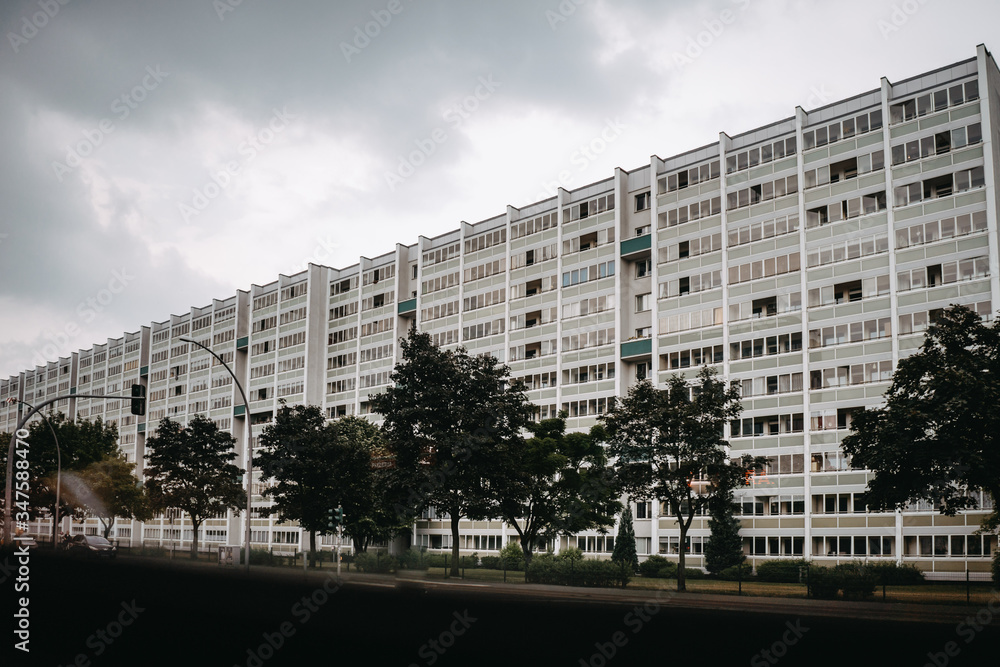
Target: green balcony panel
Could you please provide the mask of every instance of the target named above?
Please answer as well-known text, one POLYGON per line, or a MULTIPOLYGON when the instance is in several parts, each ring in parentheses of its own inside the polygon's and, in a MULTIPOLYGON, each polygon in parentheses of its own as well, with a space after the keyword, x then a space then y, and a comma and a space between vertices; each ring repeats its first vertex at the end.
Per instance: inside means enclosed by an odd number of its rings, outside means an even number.
POLYGON ((623 359, 627 358, 645 356, 651 356, 652 342, 651 338, 629 341, 621 343, 621 356, 623 359))
POLYGON ((399 302, 397 311, 399 315, 403 315, 413 313, 416 311, 416 298, 412 298, 407 300, 399 302))
POLYGON ((137 426, 137 432, 143 433, 146 429, 146 423, 139 423, 137 426))
POLYGON ((236 344, 237 349, 245 349, 248 347, 249 337, 245 336, 237 339, 237 346, 236 344))
POLYGON ((142 366, 140 369, 140 376, 148 376, 149 372, 149 368, 148 365, 146 366, 142 366))
POLYGON ((244 405, 238 405, 234 406, 234 416, 241 416, 245 414, 246 410, 246 409, 244 405))
POLYGON ((651 249, 651 235, 645 233, 645 235, 621 241, 621 255, 624 256, 633 254, 651 249))

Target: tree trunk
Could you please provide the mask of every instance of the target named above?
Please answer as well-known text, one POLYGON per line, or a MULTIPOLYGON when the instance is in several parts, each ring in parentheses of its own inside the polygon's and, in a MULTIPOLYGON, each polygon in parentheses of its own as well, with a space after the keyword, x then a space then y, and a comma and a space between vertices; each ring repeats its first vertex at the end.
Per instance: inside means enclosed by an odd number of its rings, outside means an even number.
POLYGON ((455 577, 459 576, 459 529, 460 517, 456 508, 451 508, 450 513, 452 544, 452 561, 450 575, 455 577))
POLYGON ((316 566, 316 531, 312 530, 310 533, 310 567, 315 568, 316 566))
MULTIPOLYGON (((195 521, 192 515, 193 536, 191 548, 191 560, 197 560, 198 556, 198 529, 200 525, 200 522, 195 521)), ((181 523, 181 532, 183 529, 181 523)))
POLYGON ((685 569, 685 548, 687 528, 681 517, 678 515, 678 522, 680 531, 679 544, 679 558, 677 578, 677 591, 682 592, 686 590, 685 569))
POLYGON ((525 563, 525 568, 527 571, 527 567, 533 555, 532 547, 533 540, 530 540, 526 535, 522 534, 521 537, 520 542, 525 563))
POLYGON ((115 517, 110 517, 110 521, 105 522, 103 518, 100 519, 102 524, 104 525, 103 537, 107 540, 110 533, 114 526, 115 521, 115 517))

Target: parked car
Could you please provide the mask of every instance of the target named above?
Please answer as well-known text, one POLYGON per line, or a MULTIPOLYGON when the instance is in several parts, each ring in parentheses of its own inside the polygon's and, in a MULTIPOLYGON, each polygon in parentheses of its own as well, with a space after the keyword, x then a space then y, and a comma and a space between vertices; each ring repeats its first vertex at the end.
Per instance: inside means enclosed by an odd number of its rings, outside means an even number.
POLYGON ((115 558, 117 554, 117 547, 101 536, 91 535, 75 535, 65 542, 63 547, 69 554, 81 556, 94 557, 102 557, 115 558))

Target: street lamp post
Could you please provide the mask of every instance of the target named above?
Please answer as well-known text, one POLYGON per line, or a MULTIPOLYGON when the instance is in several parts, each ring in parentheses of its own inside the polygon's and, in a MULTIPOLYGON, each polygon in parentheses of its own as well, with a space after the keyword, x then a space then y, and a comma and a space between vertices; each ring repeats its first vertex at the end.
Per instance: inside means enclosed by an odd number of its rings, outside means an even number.
POLYGON ((245 533, 245 572, 249 574, 250 568, 251 526, 252 480, 252 446, 250 412, 249 404, 241 383, 229 365, 216 353, 205 345, 190 338, 182 337, 178 339, 193 344, 207 351, 222 364, 232 377, 241 395, 245 409, 246 437, 246 449, 247 499, 245 533))
MULTIPOLYGON (((58 534, 59 511, 61 484, 61 449, 59 444, 57 435, 51 423, 45 413, 40 413, 46 423, 53 437, 57 452, 57 480, 56 497, 53 515, 53 549, 57 549, 59 545, 57 540, 58 534)), ((13 399, 7 399, 11 402, 16 402, 25 406, 32 412, 36 411, 34 407, 25 401, 11 398, 13 399)))

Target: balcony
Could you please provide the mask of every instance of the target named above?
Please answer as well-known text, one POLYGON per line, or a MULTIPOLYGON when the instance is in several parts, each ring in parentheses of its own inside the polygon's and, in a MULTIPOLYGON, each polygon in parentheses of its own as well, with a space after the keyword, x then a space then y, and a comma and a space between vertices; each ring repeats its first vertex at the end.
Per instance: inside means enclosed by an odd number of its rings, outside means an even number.
POLYGON ((412 298, 407 300, 398 302, 397 310, 398 316, 408 317, 414 317, 416 313, 417 298, 412 298))
POLYGON ((649 256, 651 251, 651 235, 646 234, 637 237, 621 241, 620 248, 621 258, 631 261, 635 261, 649 256))
POLYGON ((640 360, 644 358, 651 358, 652 342, 651 338, 632 340, 621 343, 621 356, 622 360, 630 360, 628 361, 640 360))

